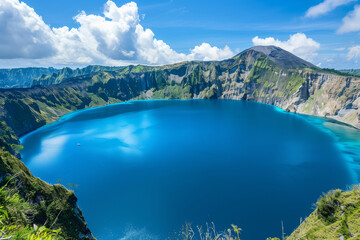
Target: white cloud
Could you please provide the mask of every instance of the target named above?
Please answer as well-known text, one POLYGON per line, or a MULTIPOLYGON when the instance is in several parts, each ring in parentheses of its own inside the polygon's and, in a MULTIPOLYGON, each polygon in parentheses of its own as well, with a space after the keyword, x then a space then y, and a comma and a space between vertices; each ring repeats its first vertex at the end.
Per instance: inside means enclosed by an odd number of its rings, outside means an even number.
POLYGON ((339 28, 337 32, 340 33, 344 33, 360 31, 360 5, 356 5, 353 11, 352 11, 346 15, 343 19, 343 23, 341 27, 339 28))
POLYGON ((357 0, 325 0, 319 4, 312 7, 308 9, 305 16, 308 17, 316 17, 327 14, 335 9, 340 6, 348 4, 357 0))
POLYGON ((296 55, 309 61, 313 61, 311 60, 318 55, 317 52, 320 48, 320 43, 316 42, 312 38, 308 38, 305 34, 301 33, 296 33, 298 34, 290 35, 290 36, 289 40, 285 41, 281 41, 272 37, 264 38, 260 38, 257 36, 252 39, 252 41, 255 46, 258 45, 268 46, 271 45, 277 46, 286 50, 296 55))
POLYGON ((206 61, 213 60, 219 60, 229 58, 233 56, 234 54, 228 46, 226 46, 222 49, 221 49, 217 47, 213 47, 209 44, 207 43, 203 43, 199 46, 197 46, 193 49, 191 51, 190 57, 194 59, 202 59, 206 61))
POLYGON ((6 58, 10 59, 22 57, 23 58, 39 58, 51 56, 56 53, 56 49, 54 47, 53 36, 49 26, 44 23, 41 17, 36 14, 34 10, 24 3, 22 2, 11 0, 0 0, 0 58, 6 58))
POLYGON ((359 45, 349 48, 349 51, 347 55, 348 60, 355 60, 360 58, 360 45, 359 45))
POLYGON ((58 28, 50 28, 34 10, 19 0, 0 0, 0 59, 22 58, 43 58, 42 62, 54 65, 83 65, 94 64, 121 65, 131 63, 154 64, 164 64, 187 60, 219 60, 232 57, 234 54, 227 45, 223 48, 213 47, 208 43, 204 43, 191 49, 189 54, 179 53, 175 51, 163 41, 156 39, 154 33, 149 29, 145 29, 140 23, 140 18, 137 5, 134 1, 119 7, 111 0, 107 1, 105 5, 103 15, 95 15, 82 12, 73 18, 79 25, 79 27, 70 29, 66 26, 58 28))

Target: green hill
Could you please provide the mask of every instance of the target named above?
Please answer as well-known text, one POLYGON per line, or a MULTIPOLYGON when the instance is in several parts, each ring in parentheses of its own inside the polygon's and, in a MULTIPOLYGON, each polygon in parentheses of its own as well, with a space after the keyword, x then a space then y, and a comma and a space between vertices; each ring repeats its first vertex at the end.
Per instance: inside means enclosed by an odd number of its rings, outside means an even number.
POLYGON ((306 239, 310 240, 321 239, 333 240, 346 239, 360 239, 360 191, 357 185, 352 191, 342 192, 339 190, 335 190, 328 193, 318 200, 316 209, 286 240, 306 239))

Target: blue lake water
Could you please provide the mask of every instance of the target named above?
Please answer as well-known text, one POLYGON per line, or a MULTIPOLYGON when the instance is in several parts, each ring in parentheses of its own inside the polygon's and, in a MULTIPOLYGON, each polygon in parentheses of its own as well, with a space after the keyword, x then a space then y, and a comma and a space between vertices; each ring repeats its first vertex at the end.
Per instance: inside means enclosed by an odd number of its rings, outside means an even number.
POLYGON ((21 152, 23 160, 35 176, 55 185, 60 178, 62 184, 71 183, 79 185, 75 189, 79 205, 93 234, 99 239, 147 240, 157 239, 161 240, 173 235, 186 221, 198 225, 213 221, 219 230, 227 228, 234 223, 243 229, 242 239, 249 240, 265 239, 272 236, 281 236, 281 221, 284 220, 285 232, 290 234, 298 224, 300 217, 304 218, 313 210, 312 206, 323 192, 337 188, 345 189, 358 181, 358 167, 360 134, 356 129, 317 118, 285 113, 272 106, 251 102, 224 100, 194 100, 184 101, 171 100, 165 101, 136 101, 80 111, 66 115, 59 121, 41 128, 23 137, 21 141, 24 148, 21 152))

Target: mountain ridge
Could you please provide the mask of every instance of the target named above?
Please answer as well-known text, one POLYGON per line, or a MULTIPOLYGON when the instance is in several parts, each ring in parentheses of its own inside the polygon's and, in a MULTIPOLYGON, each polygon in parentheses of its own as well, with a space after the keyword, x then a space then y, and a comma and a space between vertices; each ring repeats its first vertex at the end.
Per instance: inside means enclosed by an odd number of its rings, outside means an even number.
POLYGON ((0 69, 0 87, 3 88, 15 88, 30 87, 30 82, 31 84, 32 79, 45 74, 46 75, 54 73, 60 71, 60 70, 51 67, 49 68, 33 67, 29 67, 27 68, 16 68, 4 69, 0 69))
POLYGON ((261 52, 268 56, 271 60, 280 66, 286 68, 311 68, 318 69, 318 67, 317 67, 311 63, 306 61, 295 55, 279 47, 273 46, 262 46, 258 45, 260 46, 255 46, 249 49, 256 51, 261 52))

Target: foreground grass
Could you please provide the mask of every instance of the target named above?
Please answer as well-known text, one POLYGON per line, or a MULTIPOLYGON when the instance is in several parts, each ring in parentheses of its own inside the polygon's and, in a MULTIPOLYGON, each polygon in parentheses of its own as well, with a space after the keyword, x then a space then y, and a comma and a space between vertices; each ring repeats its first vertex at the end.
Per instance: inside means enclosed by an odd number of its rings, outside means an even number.
POLYGON ((194 228, 190 223, 186 223, 181 229, 181 231, 175 235, 172 239, 177 240, 240 240, 240 234, 242 230, 242 229, 232 224, 230 228, 224 231, 220 232, 216 231, 215 225, 214 223, 208 224, 207 223, 205 227, 201 226, 197 226, 194 228))
POLYGON ((58 184, 54 185, 48 184, 33 176, 26 166, 18 159, 6 151, 0 151, 0 240, 3 239, 94 239, 85 222, 80 209, 77 207, 75 193, 58 184))
POLYGON ((300 240, 325 239, 329 240, 350 239, 360 239, 360 191, 359 186, 355 186, 352 191, 343 192, 340 190, 334 190, 324 195, 318 200, 316 209, 286 240, 300 240))
POLYGON ((58 234, 62 231, 60 229, 52 230, 43 226, 40 227, 34 224, 32 225, 30 224, 35 213, 33 209, 28 202, 24 201, 23 197, 20 197, 16 190, 12 188, 8 188, 6 183, 0 190, 0 239, 16 239, 39 240, 64 239, 58 234))

